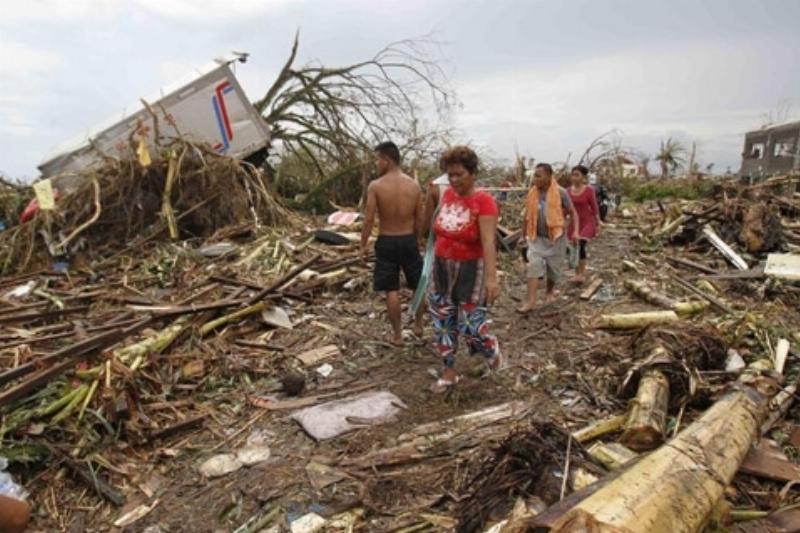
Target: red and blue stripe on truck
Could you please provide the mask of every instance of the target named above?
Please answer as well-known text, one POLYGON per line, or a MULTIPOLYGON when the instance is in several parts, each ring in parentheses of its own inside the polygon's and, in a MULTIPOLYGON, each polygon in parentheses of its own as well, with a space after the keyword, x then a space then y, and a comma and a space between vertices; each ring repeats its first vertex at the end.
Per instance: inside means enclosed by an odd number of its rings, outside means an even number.
POLYGON ((221 142, 216 143, 213 148, 218 152, 224 154, 229 150, 230 143, 233 139, 233 133, 225 102, 225 94, 232 92, 234 88, 227 79, 216 86, 214 94, 211 99, 220 133, 221 142))

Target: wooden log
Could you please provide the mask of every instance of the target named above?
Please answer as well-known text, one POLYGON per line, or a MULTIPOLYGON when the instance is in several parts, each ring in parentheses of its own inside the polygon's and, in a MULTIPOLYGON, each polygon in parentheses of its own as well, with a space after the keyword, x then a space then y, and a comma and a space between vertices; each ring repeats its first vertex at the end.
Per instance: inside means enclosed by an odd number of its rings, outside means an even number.
POLYGON ((655 324, 663 324, 679 321, 678 315, 673 310, 666 310, 664 311, 658 311, 622 314, 611 314, 601 315, 595 324, 595 328, 606 329, 636 329, 655 324))
POLYGON ((628 418, 628 415, 615 415, 600 420, 572 433, 573 438, 580 443, 585 443, 618 430, 622 428, 628 418))
POLYGON ((711 226, 707 225, 703 227, 703 234, 715 248, 721 252, 731 264, 740 270, 744 271, 748 270, 749 266, 743 258, 738 254, 726 243, 718 236, 711 226))
POLYGON ((580 295, 581 300, 590 300, 595 293, 596 293, 603 284, 603 280, 601 278, 597 278, 592 281, 580 295))
POLYGON ((639 383, 637 393, 630 403, 628 416, 620 442, 637 452, 648 451, 657 447, 663 442, 666 431, 667 411, 669 399, 669 382, 665 374, 659 370, 652 368, 645 371, 639 383))
POLYGON ((695 533, 701 529, 734 476, 758 432, 759 426, 766 414, 770 396, 748 385, 740 384, 728 393, 668 444, 645 456, 618 477, 575 506, 557 521, 551 531, 555 533, 582 531, 600 531, 608 533, 695 533))

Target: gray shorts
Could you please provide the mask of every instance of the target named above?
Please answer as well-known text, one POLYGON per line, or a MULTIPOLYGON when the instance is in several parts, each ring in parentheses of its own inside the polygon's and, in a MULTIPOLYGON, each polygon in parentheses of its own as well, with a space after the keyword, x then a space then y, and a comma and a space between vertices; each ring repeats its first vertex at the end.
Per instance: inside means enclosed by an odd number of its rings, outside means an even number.
POLYGON ((527 276, 529 279, 546 277, 550 282, 556 282, 560 279, 566 255, 566 239, 563 235, 552 244, 548 238, 540 237, 526 241, 528 245, 527 256, 528 260, 527 269, 527 276))

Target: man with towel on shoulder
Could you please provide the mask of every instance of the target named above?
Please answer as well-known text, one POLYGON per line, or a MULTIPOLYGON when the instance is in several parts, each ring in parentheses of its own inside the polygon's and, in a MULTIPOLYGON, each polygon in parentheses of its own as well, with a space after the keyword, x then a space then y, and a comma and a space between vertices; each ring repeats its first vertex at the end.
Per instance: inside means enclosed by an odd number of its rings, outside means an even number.
POLYGON ((569 239, 578 239, 578 216, 566 190, 559 186, 553 175, 552 166, 546 163, 541 163, 535 166, 534 183, 527 196, 525 214, 522 229, 522 237, 527 243, 527 301, 516 310, 524 315, 529 312, 536 306, 539 280, 546 276, 546 303, 554 301, 556 296, 555 287, 560 277, 566 254, 567 242, 566 232, 571 220, 574 233, 569 239))

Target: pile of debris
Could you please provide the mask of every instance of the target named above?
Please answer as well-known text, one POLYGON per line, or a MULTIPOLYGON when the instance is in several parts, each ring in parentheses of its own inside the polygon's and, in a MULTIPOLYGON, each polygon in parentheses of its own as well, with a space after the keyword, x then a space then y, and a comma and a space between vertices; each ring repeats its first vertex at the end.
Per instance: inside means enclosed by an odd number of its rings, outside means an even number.
POLYGON ((63 197, 57 199, 57 209, 38 209, 31 219, 0 234, 0 264, 4 273, 22 273, 49 265, 53 258, 74 258, 85 266, 91 258, 103 257, 108 250, 119 251, 133 238, 132 248, 155 237, 166 236, 172 239, 212 236, 217 230, 243 225, 248 231, 286 222, 289 214, 273 197, 268 189, 262 172, 248 163, 220 155, 206 147, 181 140, 175 140, 160 147, 164 153, 155 160, 130 161, 107 158, 101 166, 81 172, 53 178, 52 183, 64 184, 63 197))
MULTIPOLYGON (((379 339, 382 304, 369 293, 369 269, 358 253, 357 216, 339 216, 340 227, 285 212, 255 191, 245 209, 196 226, 183 224, 202 199, 184 187, 168 195, 183 242, 168 239, 169 217, 137 218, 146 238, 107 240, 102 212, 128 217, 116 194, 109 168, 107 178, 90 179, 80 190, 93 196, 97 182, 104 208, 97 220, 78 232, 86 241, 87 267, 75 260, 69 272, 35 270, 0 279, 0 400, 3 455, 33 496, 35 526, 45 529, 101 530, 110 527, 165 531, 218 528, 239 531, 495 531, 698 531, 712 520, 755 518, 773 524, 797 519, 788 508, 800 499, 793 485, 800 477, 790 451, 800 434, 783 422, 796 392, 800 341, 798 295, 792 282, 755 263, 761 257, 741 248, 748 270, 727 269, 729 258, 701 229, 712 215, 703 201, 693 205, 633 206, 638 224, 618 216, 592 246, 594 274, 585 286, 565 288, 569 296, 523 320, 510 311, 523 286, 522 269, 510 238, 500 259, 504 293, 491 319, 513 369, 490 376, 470 367, 456 390, 441 398, 426 390, 438 363, 424 344, 398 349, 379 339), (641 220, 664 229, 659 239, 641 237, 641 220), (681 245, 668 242, 695 223, 697 236, 681 245), (270 212, 291 223, 268 226, 270 212)), ((187 177, 226 174, 254 192, 259 174, 210 155, 195 161, 187 153, 154 168, 151 184, 161 214, 170 162, 187 177)), ((59 228, 69 234, 92 218, 90 206, 64 199, 58 207, 79 213, 59 228)), ((721 241, 746 217, 723 218, 723 213, 748 211, 744 194, 734 202, 738 210, 713 213, 721 241)), ((524 195, 503 202, 504 238, 514 234, 524 195)), ((794 214, 782 211, 783 246, 790 246, 794 214)), ((36 215, 41 227, 63 219, 46 212, 36 215)))

